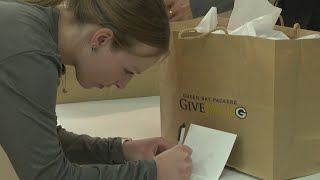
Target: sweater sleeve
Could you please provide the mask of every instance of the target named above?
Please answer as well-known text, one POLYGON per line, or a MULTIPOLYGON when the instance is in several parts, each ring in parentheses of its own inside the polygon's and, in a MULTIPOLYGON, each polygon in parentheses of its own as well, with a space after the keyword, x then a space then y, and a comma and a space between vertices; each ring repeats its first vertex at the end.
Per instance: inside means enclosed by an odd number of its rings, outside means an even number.
POLYGON ((64 152, 66 156, 71 162, 81 164, 121 164, 125 162, 122 149, 121 138, 102 138, 96 137, 94 138, 84 134, 80 135, 70 132, 66 131, 65 129, 58 125, 57 129, 57 133, 64 152))

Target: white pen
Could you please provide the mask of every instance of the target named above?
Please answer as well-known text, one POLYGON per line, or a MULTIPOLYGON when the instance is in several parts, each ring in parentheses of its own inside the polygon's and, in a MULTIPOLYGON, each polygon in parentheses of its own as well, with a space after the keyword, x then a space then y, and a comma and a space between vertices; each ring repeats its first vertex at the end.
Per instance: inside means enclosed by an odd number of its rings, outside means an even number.
POLYGON ((186 126, 185 124, 182 124, 179 129, 178 144, 181 145, 183 144, 183 140, 184 138, 186 126))

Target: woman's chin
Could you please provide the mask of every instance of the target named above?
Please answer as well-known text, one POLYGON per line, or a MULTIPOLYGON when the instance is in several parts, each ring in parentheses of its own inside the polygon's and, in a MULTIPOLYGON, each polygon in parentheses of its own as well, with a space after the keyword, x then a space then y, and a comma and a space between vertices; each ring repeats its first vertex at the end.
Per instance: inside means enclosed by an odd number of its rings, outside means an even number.
POLYGON ((85 89, 91 89, 95 87, 95 86, 85 83, 78 81, 81 87, 85 89))

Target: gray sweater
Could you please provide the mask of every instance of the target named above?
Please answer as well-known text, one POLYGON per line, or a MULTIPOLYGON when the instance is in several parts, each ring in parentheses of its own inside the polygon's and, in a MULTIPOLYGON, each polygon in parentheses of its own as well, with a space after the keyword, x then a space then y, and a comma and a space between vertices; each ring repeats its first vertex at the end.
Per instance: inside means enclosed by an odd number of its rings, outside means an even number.
POLYGON ((206 15, 208 11, 209 11, 211 7, 217 7, 218 13, 222 13, 233 9, 234 1, 235 0, 190 0, 190 2, 192 13, 194 18, 200 17, 206 15))
POLYGON ((61 127, 57 127, 57 117, 55 111, 57 89, 59 85, 59 79, 63 68, 57 51, 59 11, 56 9, 32 5, 16 0, 0 0, 0 118, 0 142, 7 154, 21 180, 156 180, 156 165, 154 161, 124 162, 121 140, 120 138, 93 138, 86 135, 77 135, 69 132, 61 127))

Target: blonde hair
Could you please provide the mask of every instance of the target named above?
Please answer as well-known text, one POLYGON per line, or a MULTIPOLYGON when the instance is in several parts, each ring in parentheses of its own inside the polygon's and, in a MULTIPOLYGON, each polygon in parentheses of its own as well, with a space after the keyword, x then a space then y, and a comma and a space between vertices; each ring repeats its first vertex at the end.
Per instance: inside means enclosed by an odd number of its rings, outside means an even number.
MULTIPOLYGON (((114 44, 113 42, 115 48, 130 48, 136 41, 161 49, 166 52, 169 46, 170 32, 169 18, 168 17, 166 8, 163 0, 66 0, 67 8, 73 11, 75 15, 81 23, 87 23, 100 25, 101 27, 110 28, 113 32, 115 37, 114 44)), ((65 1, 63 0, 26 0, 27 2, 44 6, 56 6, 65 1)))
POLYGON ((62 3, 64 0, 24 0, 27 2, 40 5, 45 6, 56 6, 62 3))

